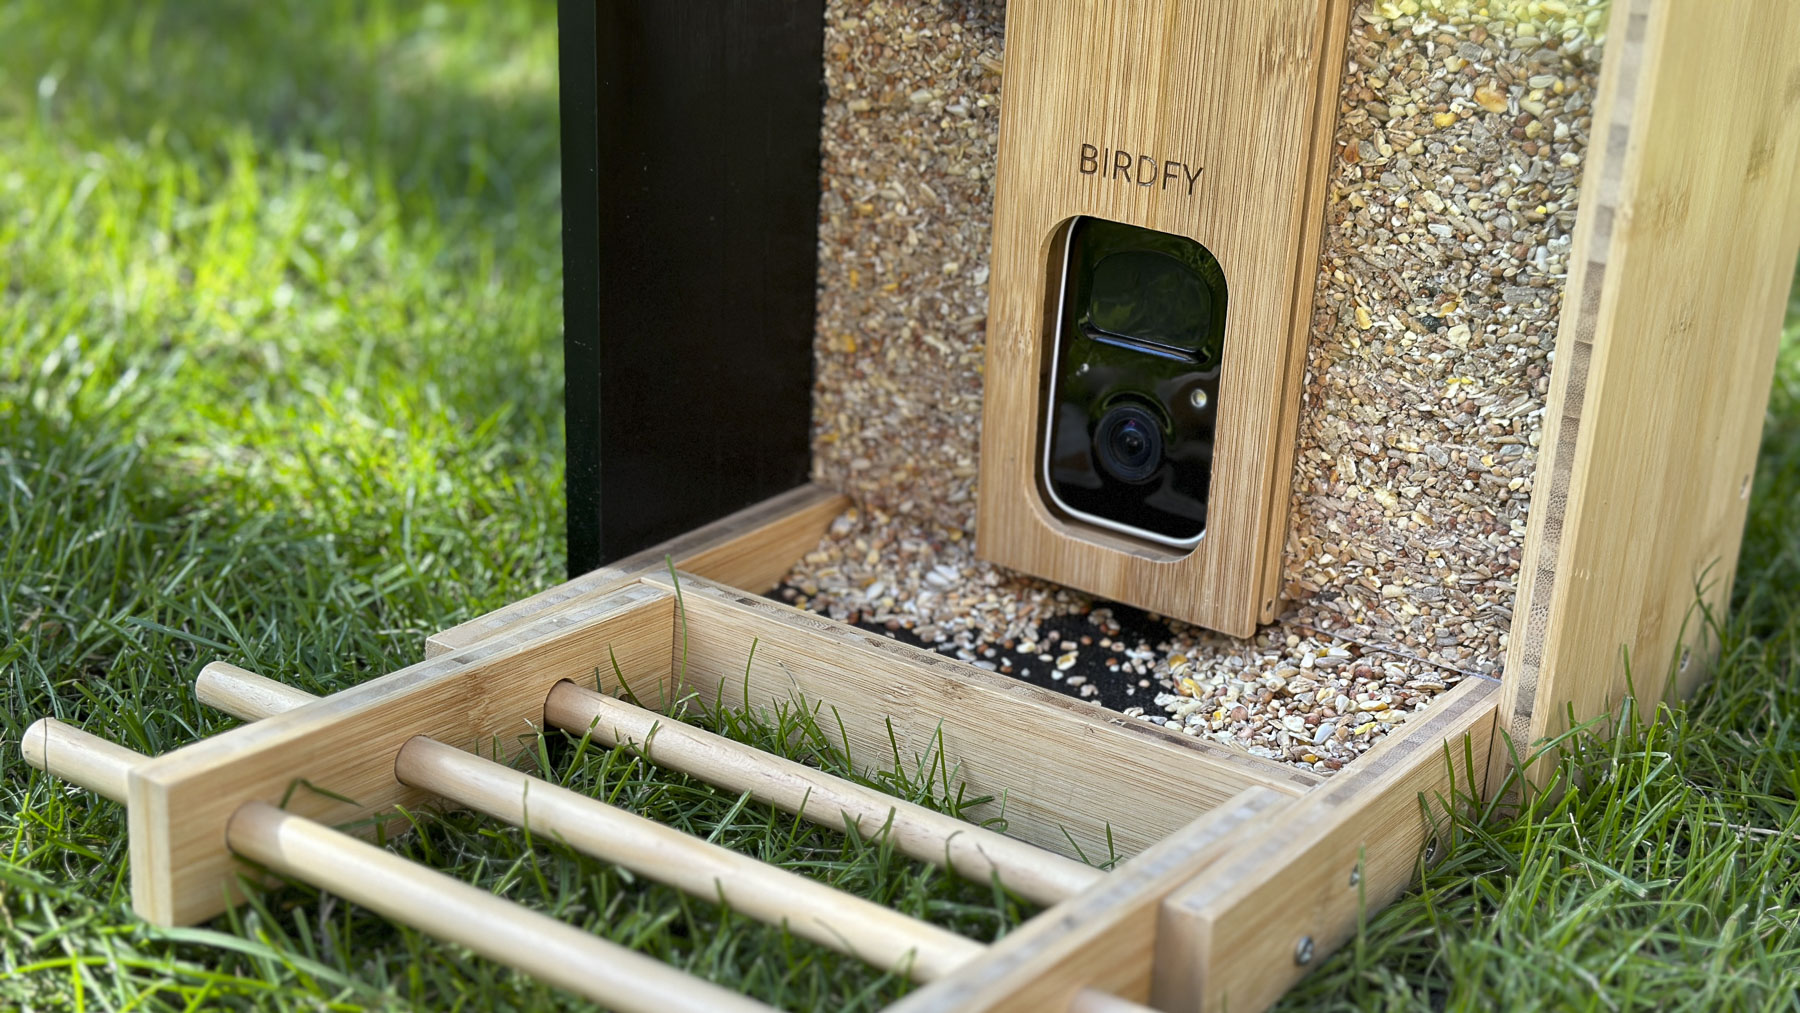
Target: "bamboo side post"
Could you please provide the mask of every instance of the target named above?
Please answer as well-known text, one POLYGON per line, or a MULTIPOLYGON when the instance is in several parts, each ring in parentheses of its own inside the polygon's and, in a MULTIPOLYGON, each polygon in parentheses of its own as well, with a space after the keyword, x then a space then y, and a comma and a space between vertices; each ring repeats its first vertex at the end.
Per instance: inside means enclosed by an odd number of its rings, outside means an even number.
POLYGON ((563 681, 552 688, 545 705, 546 722, 575 734, 591 733, 594 740, 610 747, 626 742, 639 746, 653 762, 732 791, 746 792, 759 801, 834 828, 853 825, 866 836, 885 828, 900 850, 911 858, 943 866, 980 883, 996 878, 1009 889, 1037 903, 1051 905, 1076 894, 1107 877, 1103 871, 994 832, 674 720, 668 716, 563 681))
POLYGON ((903 970, 915 981, 933 981, 982 954, 986 946, 965 937, 510 768, 423 736, 405 744, 395 762, 400 781, 515 825, 702 898, 713 899, 761 922, 786 925, 793 933, 883 969, 903 970))
MULTIPOLYGON (((312 821, 261 802, 249 802, 235 811, 227 826, 227 845, 237 854, 447 941, 607 1007, 631 1013, 735 1011, 739 1013, 770 1013, 770 1008, 607 940, 594 936, 312 821)), ((33 724, 21 746, 25 761, 57 777, 115 800, 123 800, 130 769, 146 757, 51 718, 33 724)))
MULTIPOLYGON (((395 775, 401 782, 530 831, 704 899, 715 900, 764 923, 785 924, 795 934, 883 969, 901 969, 916 981, 934 981, 984 952, 984 944, 722 847, 422 735, 406 742, 395 759, 395 775)), ((229 664, 215 663, 203 670, 195 688, 202 701, 241 718, 260 719, 318 698, 229 664)))

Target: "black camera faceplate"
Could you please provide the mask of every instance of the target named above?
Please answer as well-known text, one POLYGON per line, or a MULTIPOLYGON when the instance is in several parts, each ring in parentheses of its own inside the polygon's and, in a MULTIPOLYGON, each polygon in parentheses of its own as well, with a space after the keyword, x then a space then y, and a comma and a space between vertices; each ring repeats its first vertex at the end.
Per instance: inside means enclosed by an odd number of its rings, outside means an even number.
MULTIPOLYGON (((1063 289, 1047 401, 1043 478, 1050 503, 1073 519, 1174 546, 1192 546, 1206 530, 1222 358, 1225 299, 1224 276, 1212 256, 1193 240, 1092 218, 1079 218, 1067 230, 1063 289), (1119 252, 1139 257, 1151 252, 1179 260, 1203 288, 1202 298, 1184 298, 1181 309, 1201 319, 1170 322, 1199 337, 1188 347, 1096 326, 1092 306, 1116 307, 1123 296, 1116 291, 1097 296, 1093 291, 1094 267, 1119 252), (1102 422, 1123 405, 1136 405, 1159 424, 1161 459, 1145 475, 1129 470, 1125 477, 1096 441, 1104 436, 1102 422)), ((1155 317, 1157 304, 1135 312, 1139 318, 1155 317)), ((1177 330, 1175 326, 1163 326, 1156 336, 1177 330)))

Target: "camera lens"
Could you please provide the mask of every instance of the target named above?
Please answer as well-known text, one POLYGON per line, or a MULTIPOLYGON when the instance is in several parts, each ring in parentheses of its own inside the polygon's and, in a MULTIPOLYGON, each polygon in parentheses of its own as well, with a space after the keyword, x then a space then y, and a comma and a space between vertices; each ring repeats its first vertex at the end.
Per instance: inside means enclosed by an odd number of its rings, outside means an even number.
POLYGON ((1154 414, 1142 405, 1128 403, 1114 407, 1103 416, 1095 431, 1094 444, 1101 467, 1118 480, 1129 483, 1143 483, 1156 471, 1162 461, 1162 439, 1161 428, 1154 414))

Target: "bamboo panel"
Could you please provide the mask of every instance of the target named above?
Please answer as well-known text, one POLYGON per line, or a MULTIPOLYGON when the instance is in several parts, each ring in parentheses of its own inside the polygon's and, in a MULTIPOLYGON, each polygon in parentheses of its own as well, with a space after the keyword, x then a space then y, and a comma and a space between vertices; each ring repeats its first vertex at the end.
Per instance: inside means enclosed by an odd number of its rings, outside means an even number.
POLYGON ((1416 723, 1408 724, 1334 779, 1276 815, 1255 835, 1165 900, 1157 936, 1153 1004, 1166 1011, 1259 1011, 1276 1001, 1308 968, 1355 933, 1359 915, 1388 905, 1414 879, 1422 845, 1438 831, 1432 815, 1482 793, 1487 750, 1492 741, 1500 687, 1485 678, 1460 684, 1416 723))

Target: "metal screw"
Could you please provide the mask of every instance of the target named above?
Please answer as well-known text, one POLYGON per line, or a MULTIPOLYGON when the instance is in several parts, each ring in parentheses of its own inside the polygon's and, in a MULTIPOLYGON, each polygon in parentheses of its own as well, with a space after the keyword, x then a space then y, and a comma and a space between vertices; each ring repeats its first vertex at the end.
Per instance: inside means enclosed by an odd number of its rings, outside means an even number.
POLYGON ((1295 964, 1304 966, 1312 961, 1315 951, 1314 939, 1308 935, 1300 938, 1296 946, 1294 956, 1295 964))
POLYGON ((1428 864, 1432 863, 1436 856, 1438 849, 1438 840, 1434 837, 1426 842, 1423 855, 1424 862, 1428 864))
POLYGON ((1362 874, 1360 866, 1352 868, 1349 877, 1349 886, 1353 888, 1359 885, 1362 879, 1362 874))
POLYGON ((1210 401, 1207 392, 1201 388, 1195 388, 1190 394, 1189 400, 1192 406, 1196 409, 1204 409, 1210 401))

